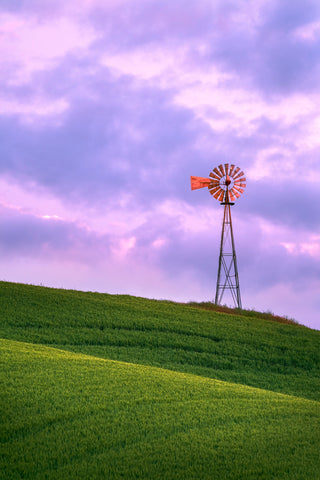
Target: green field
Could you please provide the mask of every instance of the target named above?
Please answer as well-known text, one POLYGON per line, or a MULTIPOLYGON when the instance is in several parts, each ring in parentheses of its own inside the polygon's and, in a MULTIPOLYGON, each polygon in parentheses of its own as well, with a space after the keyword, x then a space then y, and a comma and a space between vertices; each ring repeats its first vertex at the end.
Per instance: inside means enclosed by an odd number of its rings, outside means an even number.
POLYGON ((320 480, 320 332, 267 315, 254 312, 218 311, 206 304, 181 304, 126 296, 70 291, 0 282, 1 318, 1 458, 0 470, 4 479, 269 479, 320 480))

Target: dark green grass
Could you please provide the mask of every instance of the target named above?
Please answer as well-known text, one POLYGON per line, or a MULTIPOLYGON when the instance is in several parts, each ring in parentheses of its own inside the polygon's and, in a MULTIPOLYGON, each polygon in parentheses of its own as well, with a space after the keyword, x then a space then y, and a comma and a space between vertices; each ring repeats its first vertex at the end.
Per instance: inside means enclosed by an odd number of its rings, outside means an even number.
POLYGON ((206 304, 181 304, 164 301, 149 300, 135 297, 71 291, 0 282, 1 321, 0 326, 0 337, 56 347, 106 358, 165 368, 252 386, 312 399, 320 399, 320 332, 299 325, 278 323, 273 316, 254 312, 216 311, 206 304))
POLYGON ((320 333, 267 314, 216 308, 209 304, 181 304, 132 297, 61 290, 0 282, 0 313, 1 361, 1 447, 0 470, 3 479, 219 479, 240 479, 319 480, 320 463, 319 458, 320 377, 319 368, 320 333))
POLYGON ((320 458, 318 453, 320 420, 319 402, 223 382, 217 380, 140 365, 127 364, 9 340, 0 340, 1 376, 4 380, 1 395, 1 479, 18 479, 178 479, 315 480, 319 480, 320 458))

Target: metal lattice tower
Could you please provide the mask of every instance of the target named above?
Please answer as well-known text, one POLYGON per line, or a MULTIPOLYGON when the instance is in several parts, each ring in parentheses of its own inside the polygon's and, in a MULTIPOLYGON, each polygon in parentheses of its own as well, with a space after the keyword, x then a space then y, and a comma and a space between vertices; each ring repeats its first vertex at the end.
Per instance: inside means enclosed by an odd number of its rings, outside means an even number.
POLYGON ((237 262, 233 232, 231 212, 231 207, 234 203, 235 199, 240 197, 243 192, 246 185, 246 179, 243 172, 239 168, 234 165, 225 164, 214 168, 209 175, 210 178, 197 177, 191 176, 191 189, 193 190, 205 187, 207 186, 211 195, 219 201, 224 207, 224 211, 220 247, 219 261, 215 301, 217 305, 221 304, 223 296, 226 290, 230 291, 235 307, 242 308, 239 281, 237 262))

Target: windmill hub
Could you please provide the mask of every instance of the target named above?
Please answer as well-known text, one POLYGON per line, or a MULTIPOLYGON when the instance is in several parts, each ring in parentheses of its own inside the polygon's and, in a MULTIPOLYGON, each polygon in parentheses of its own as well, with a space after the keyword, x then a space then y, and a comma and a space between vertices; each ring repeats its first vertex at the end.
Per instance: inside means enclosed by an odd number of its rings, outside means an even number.
POLYGON ((231 180, 229 176, 227 174, 225 182, 226 187, 227 185, 228 187, 231 183, 231 180))

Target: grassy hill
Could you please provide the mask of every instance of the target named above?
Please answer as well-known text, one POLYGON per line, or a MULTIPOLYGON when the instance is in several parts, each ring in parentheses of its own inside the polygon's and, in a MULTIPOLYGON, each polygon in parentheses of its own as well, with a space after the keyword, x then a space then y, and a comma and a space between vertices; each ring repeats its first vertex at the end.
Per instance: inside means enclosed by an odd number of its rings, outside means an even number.
POLYGON ((319 479, 320 463, 318 452, 320 444, 320 332, 253 312, 217 311, 208 305, 184 304, 125 296, 70 291, 0 282, 1 319, 0 323, 2 392, 1 397, 1 442, 3 454, 0 467, 5 479, 117 478, 188 479, 319 479))

